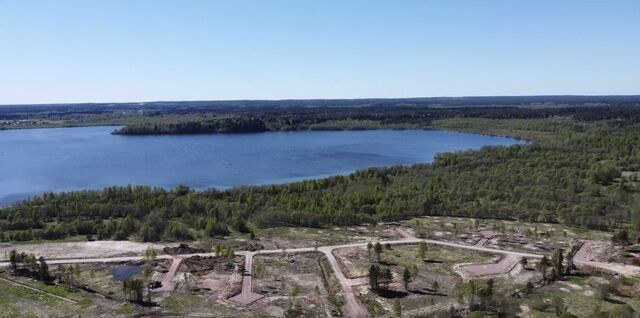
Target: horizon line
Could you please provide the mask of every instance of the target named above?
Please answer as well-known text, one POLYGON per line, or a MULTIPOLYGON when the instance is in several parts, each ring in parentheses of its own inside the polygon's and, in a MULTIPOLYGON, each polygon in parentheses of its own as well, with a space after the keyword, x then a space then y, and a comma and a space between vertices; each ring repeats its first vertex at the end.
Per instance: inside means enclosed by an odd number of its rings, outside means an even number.
POLYGON ((53 106, 80 105, 121 104, 141 104, 164 103, 186 103, 191 102, 195 103, 210 102, 262 102, 313 101, 346 101, 369 100, 402 100, 431 99, 455 99, 478 98, 519 98, 540 97, 538 98, 552 97, 640 97, 640 93, 636 94, 545 94, 523 95, 471 95, 449 96, 424 96, 402 97, 368 97, 346 98, 279 98, 271 99, 267 98, 263 99, 258 98, 254 99, 215 99, 159 100, 137 101, 96 101, 80 102, 24 103, 0 104, 0 107, 23 106, 53 106))

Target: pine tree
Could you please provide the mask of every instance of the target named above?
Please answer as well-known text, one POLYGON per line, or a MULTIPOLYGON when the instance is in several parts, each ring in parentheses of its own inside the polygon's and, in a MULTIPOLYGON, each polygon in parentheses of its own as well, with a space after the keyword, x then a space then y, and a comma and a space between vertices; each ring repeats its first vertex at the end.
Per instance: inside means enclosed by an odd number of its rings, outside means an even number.
POLYGON ((376 254, 378 264, 381 260, 381 253, 383 252, 383 248, 381 244, 378 242, 377 242, 374 247, 374 250, 376 254))
POLYGON ((408 286, 411 281, 412 281, 412 277, 411 273, 408 268, 405 267, 404 270, 402 280, 403 278, 404 287, 406 291, 408 290, 408 286))
POLYGON ((426 255, 426 244, 424 241, 420 241, 418 245, 418 249, 417 256, 420 260, 424 260, 424 259, 426 255))

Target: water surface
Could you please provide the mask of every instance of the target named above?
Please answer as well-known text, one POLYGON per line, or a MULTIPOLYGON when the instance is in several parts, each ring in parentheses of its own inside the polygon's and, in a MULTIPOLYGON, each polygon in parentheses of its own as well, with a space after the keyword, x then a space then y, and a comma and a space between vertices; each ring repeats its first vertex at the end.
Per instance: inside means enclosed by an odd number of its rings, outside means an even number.
POLYGON ((510 145, 522 142, 509 138, 441 131, 406 130, 277 132, 242 134, 135 136, 110 135, 116 127, 70 128, 15 130, 0 131, 0 204, 6 204, 37 194, 90 188, 95 189, 114 185, 141 184, 168 187, 184 184, 200 189, 211 187, 222 189, 236 186, 282 183, 349 173, 362 168, 431 162, 436 153, 480 148, 485 145, 510 145))
POLYGON ((142 271, 142 266, 138 265, 121 265, 117 266, 113 266, 112 269, 112 279, 116 281, 122 281, 130 279, 142 271))

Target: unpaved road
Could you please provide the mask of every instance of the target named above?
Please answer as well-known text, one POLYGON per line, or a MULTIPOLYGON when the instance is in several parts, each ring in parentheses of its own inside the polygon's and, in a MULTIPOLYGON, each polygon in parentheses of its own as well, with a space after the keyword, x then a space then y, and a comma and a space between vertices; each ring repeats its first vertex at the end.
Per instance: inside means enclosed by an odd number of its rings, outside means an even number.
MULTIPOLYGON (((346 317, 368 317, 368 311, 358 302, 352 287, 353 281, 345 277, 332 251, 337 249, 359 247, 366 247, 366 242, 339 245, 287 249, 286 253, 312 252, 316 251, 324 253, 328 259, 336 277, 339 281, 343 290, 345 301, 344 313, 346 317)), ((522 257, 533 258, 541 258, 542 254, 527 253, 489 248, 481 246, 476 246, 426 239, 419 239, 412 236, 403 228, 398 231, 405 237, 401 240, 380 241, 381 244, 400 245, 416 244, 421 241, 430 244, 504 255, 510 260, 518 259, 522 257)), ((252 259, 254 254, 271 254, 284 253, 282 249, 276 250, 265 250, 254 252, 240 251, 235 254, 245 256, 245 275, 243 279, 243 289, 240 295, 252 295, 252 259)), ((640 276, 640 267, 622 264, 574 260, 575 265, 585 265, 619 273, 626 276, 640 276)), ((136 261, 144 259, 143 253, 139 256, 65 259, 51 259, 46 262, 50 264, 101 263, 136 261)), ((203 257, 213 257, 216 253, 198 253, 179 255, 183 258, 198 256, 203 257)), ((169 255, 158 255, 157 259, 174 259, 169 255)), ((9 265, 9 262, 0 262, 0 267, 9 265)))
POLYGON ((497 275, 509 273, 519 262, 521 258, 517 256, 513 255, 505 255, 498 263, 478 264, 467 265, 460 267, 464 270, 472 274, 472 276, 480 276, 497 275))
POLYGON ((162 285, 160 288, 154 289, 155 292, 172 292, 175 288, 175 283, 173 280, 181 264, 182 264, 183 258, 178 256, 173 257, 172 263, 168 271, 164 276, 161 281, 162 285))
POLYGON ((243 277, 242 288, 241 293, 233 297, 229 298, 229 300, 239 303, 245 306, 247 306, 260 299, 264 297, 264 296, 253 292, 252 287, 252 282, 253 258, 256 252, 244 252, 245 258, 245 263, 243 273, 243 277))

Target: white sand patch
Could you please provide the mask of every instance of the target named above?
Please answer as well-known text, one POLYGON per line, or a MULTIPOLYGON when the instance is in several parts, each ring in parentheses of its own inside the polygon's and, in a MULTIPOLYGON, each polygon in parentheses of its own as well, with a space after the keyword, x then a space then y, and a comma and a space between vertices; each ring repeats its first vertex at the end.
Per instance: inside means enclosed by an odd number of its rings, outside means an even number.
POLYGON ((21 252, 36 254, 37 257, 42 256, 48 259, 92 258, 102 258, 124 256, 136 256, 143 255, 147 248, 151 246, 157 250, 158 254, 162 254, 162 249, 167 246, 174 246, 178 244, 157 244, 126 241, 104 241, 69 242, 53 243, 19 244, 4 244, 0 245, 0 259, 5 260, 10 250, 15 249, 21 252))
POLYGON ((561 282, 565 285, 575 290, 582 290, 583 288, 582 286, 575 284, 567 282, 561 282))

